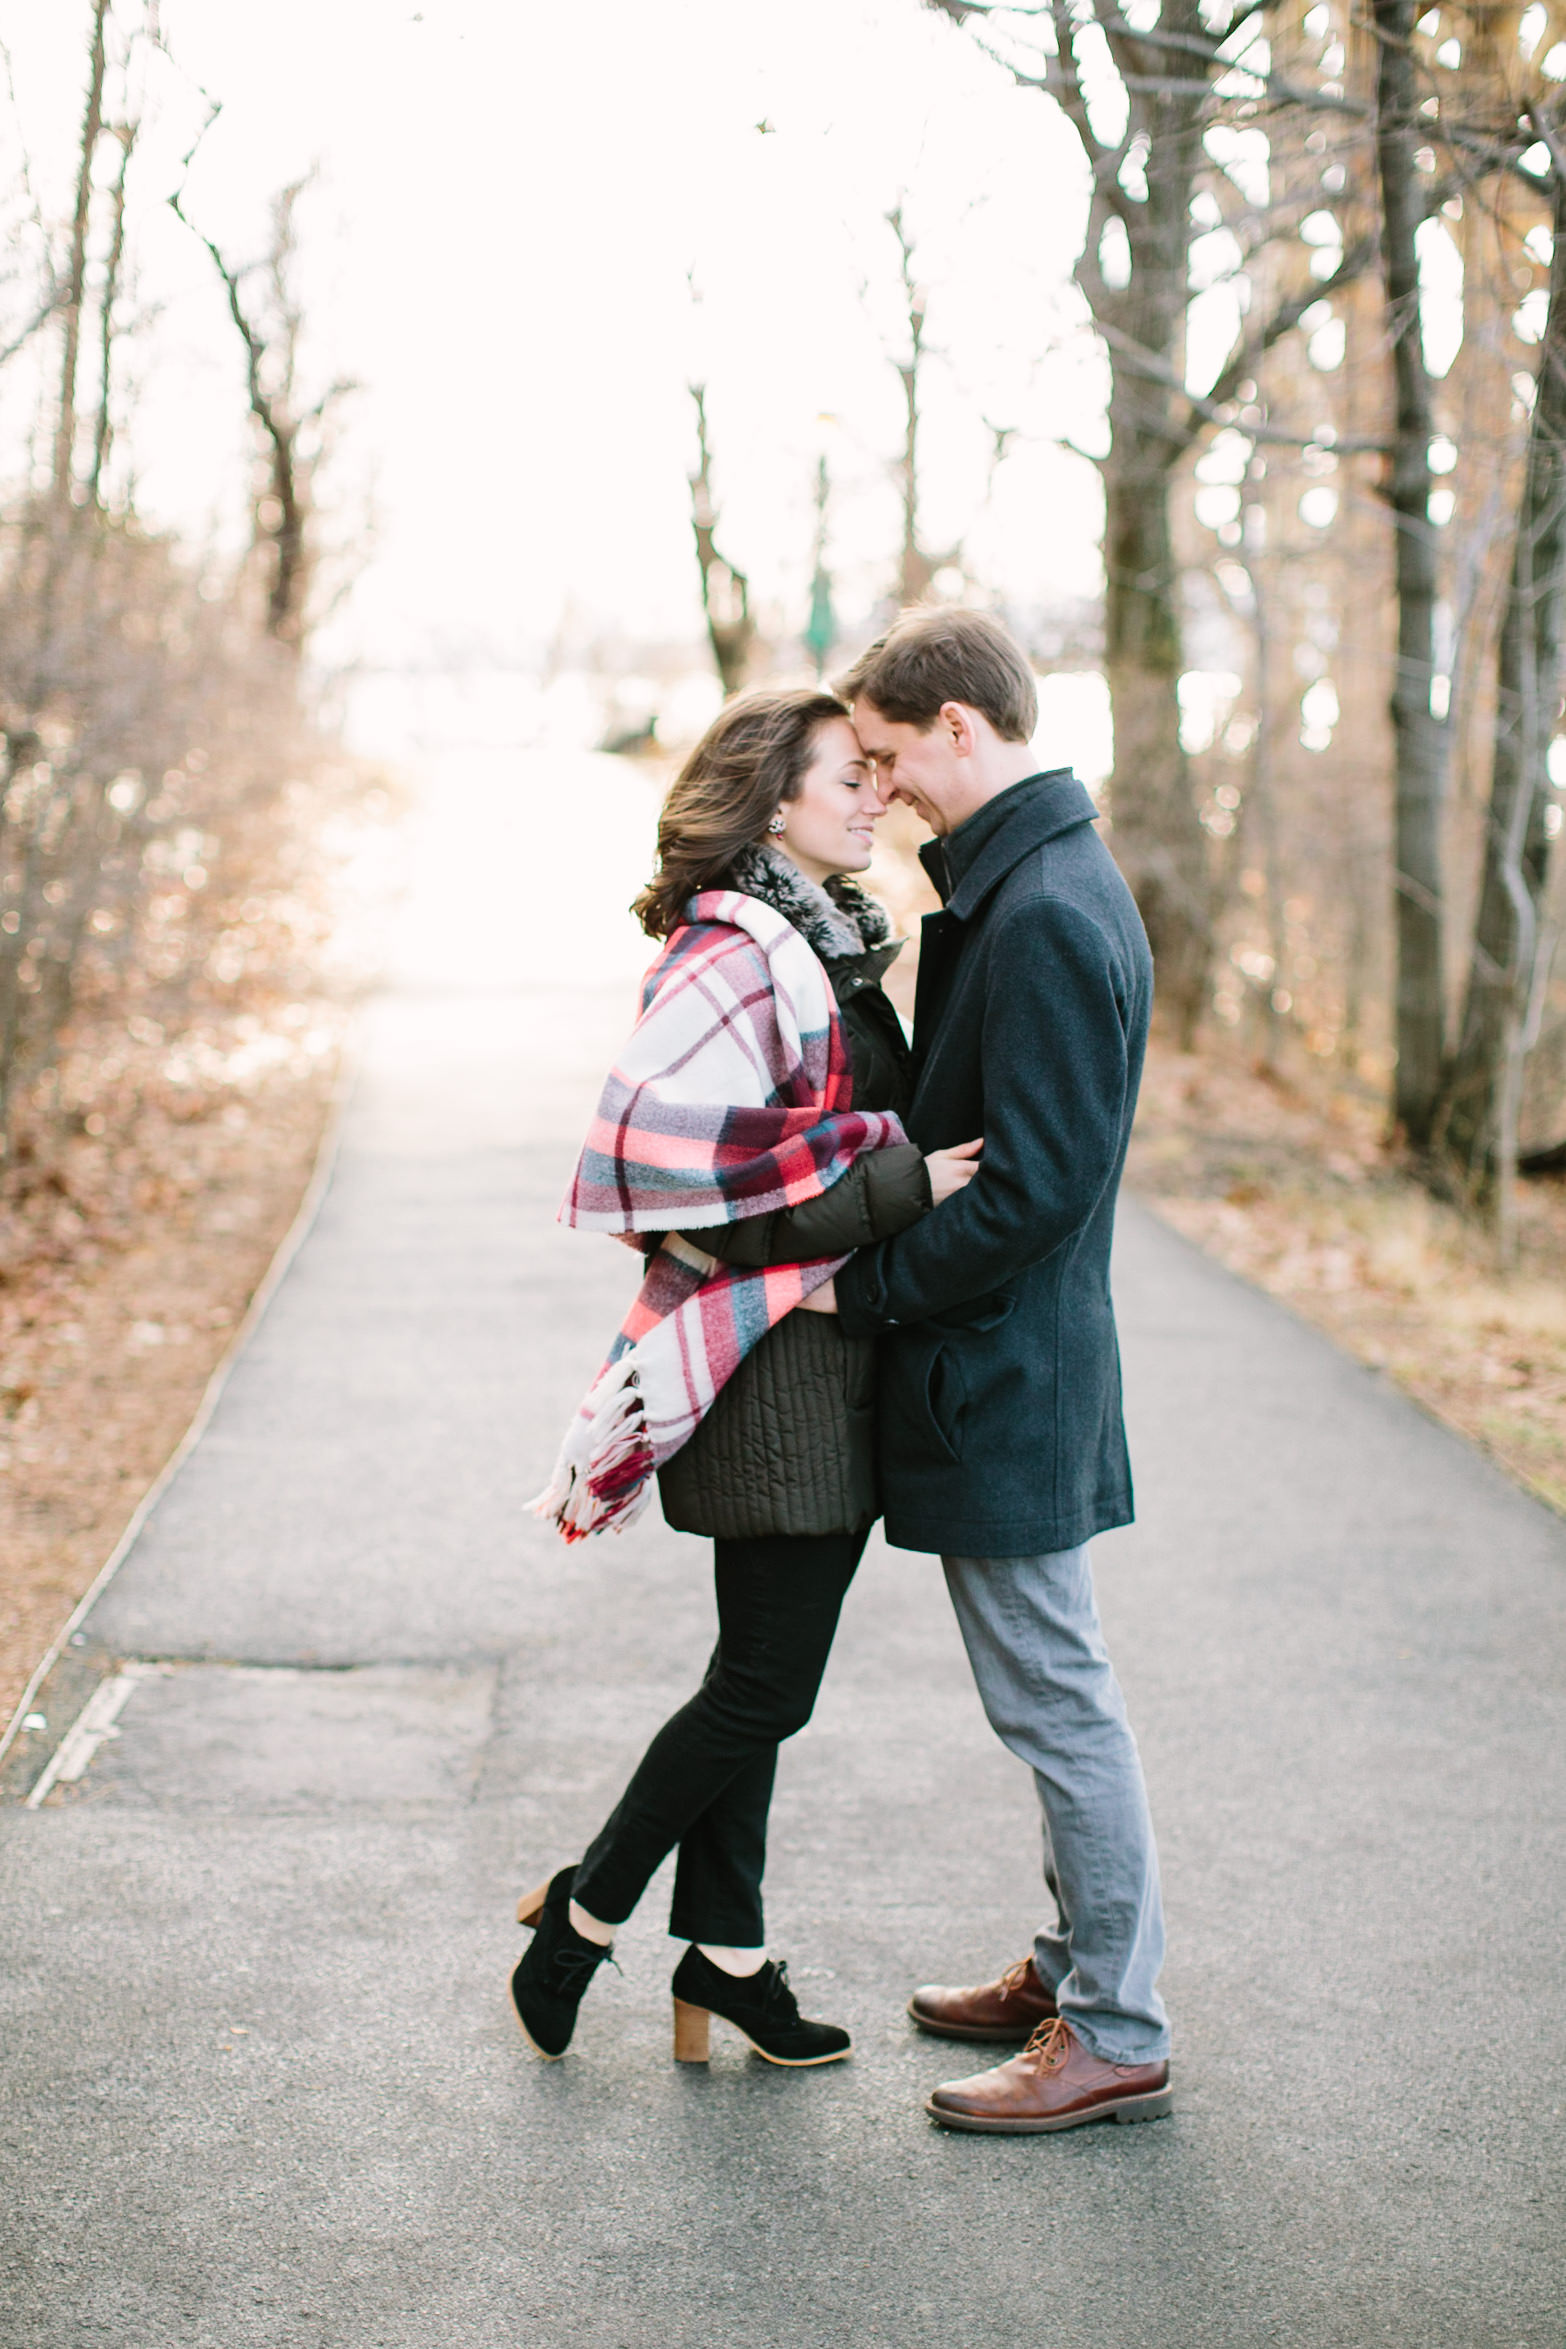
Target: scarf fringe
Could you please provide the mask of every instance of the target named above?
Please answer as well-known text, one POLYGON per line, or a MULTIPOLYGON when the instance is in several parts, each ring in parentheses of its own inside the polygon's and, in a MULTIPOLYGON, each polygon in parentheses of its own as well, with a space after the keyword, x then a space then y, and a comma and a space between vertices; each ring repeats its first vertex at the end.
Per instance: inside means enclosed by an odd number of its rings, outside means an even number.
POLYGON ((623 1532, 638 1520, 650 1498, 655 1458, 646 1428, 639 1369, 632 1351, 609 1366, 591 1391, 565 1439, 548 1486, 526 1506, 529 1512, 551 1523, 568 1543, 610 1530, 623 1532))

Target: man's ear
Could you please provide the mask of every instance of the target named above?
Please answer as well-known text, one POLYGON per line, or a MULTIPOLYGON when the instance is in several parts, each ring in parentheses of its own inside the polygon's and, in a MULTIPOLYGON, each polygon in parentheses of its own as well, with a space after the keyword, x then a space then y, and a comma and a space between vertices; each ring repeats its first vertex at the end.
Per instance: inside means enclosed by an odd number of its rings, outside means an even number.
POLYGON ((978 747, 978 735, 973 723, 973 714, 963 705, 953 700, 943 704, 938 713, 937 723, 948 731, 955 755, 960 758, 973 756, 978 747))

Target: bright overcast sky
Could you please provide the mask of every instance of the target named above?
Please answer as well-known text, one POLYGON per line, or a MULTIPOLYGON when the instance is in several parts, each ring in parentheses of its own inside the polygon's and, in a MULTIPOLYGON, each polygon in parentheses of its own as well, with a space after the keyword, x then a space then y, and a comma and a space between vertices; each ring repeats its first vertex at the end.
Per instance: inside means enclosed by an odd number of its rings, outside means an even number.
MULTIPOLYGON (((162 28, 188 83, 161 71, 141 162, 140 297, 159 311, 142 356, 134 435, 144 509, 192 531, 236 525, 245 441, 235 349, 205 255, 158 204, 202 116, 197 84, 223 105, 190 178, 188 208, 239 257, 261 250, 268 194, 317 159, 324 183, 306 211, 314 368, 358 379, 337 477, 345 501, 373 479, 376 535, 338 636, 374 662, 536 658, 563 615, 665 640, 692 635, 699 621, 686 478, 693 450, 687 382, 707 379, 727 549, 793 629, 808 593, 811 476, 823 442, 839 485, 832 553, 848 618, 889 586, 898 530, 886 468, 900 435, 896 253, 882 215, 903 196, 930 294, 929 540, 968 542, 987 585, 1031 602, 1093 591, 1098 497, 1091 467, 1051 441, 1097 433, 1102 383, 1066 290, 1082 214, 1074 144, 1040 97, 1011 88, 964 37, 910 0, 585 0, 548 9, 529 0, 269 0, 266 7, 164 0, 162 28), (982 518, 987 417, 1022 434, 982 518)), ((85 0, 4 0, 21 131, 51 211, 63 213, 84 77, 85 0)), ((0 419, 19 471, 17 394, 0 419)))

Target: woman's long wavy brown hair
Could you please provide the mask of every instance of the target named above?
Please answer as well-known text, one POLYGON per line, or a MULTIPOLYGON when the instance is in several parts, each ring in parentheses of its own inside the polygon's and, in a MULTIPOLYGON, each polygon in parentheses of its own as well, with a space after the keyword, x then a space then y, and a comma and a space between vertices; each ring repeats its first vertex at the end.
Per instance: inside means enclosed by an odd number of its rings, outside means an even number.
POLYGON ((728 705, 706 731, 671 786, 661 812, 657 837, 658 865, 654 875, 630 908, 650 937, 665 937, 680 924, 686 903, 697 891, 721 884, 737 853, 766 839, 768 823, 780 805, 796 798, 814 753, 815 739, 824 723, 849 715, 845 705, 829 692, 806 688, 752 693, 728 705))

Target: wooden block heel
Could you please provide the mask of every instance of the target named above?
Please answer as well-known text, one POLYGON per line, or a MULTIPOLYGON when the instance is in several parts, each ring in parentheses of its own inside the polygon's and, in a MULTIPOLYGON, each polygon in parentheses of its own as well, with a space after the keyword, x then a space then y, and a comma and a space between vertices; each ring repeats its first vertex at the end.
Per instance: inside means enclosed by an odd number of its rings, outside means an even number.
POLYGON ((710 2032, 711 2016, 708 2010, 691 2005, 676 1997, 673 2002, 674 2012, 674 2060, 684 2063, 705 2064, 710 2060, 710 2032))
POLYGON ((531 1891, 524 1894, 518 1904, 517 1921, 528 1928, 536 1928, 542 1915, 551 1879, 547 1879, 531 1891))
POLYGON ((673 1978, 676 2061, 706 2064, 709 2058, 710 2021, 715 2015, 741 2033, 754 2051, 770 2063, 791 2067, 808 2067, 835 2062, 850 2054, 850 2036, 842 2027, 801 2018, 782 1963, 767 1960, 753 1974, 735 1977, 723 1972, 693 1943, 682 1958, 673 1978))

